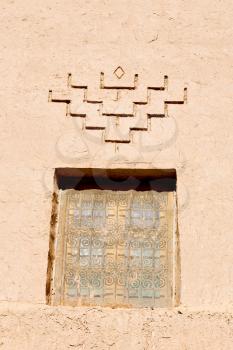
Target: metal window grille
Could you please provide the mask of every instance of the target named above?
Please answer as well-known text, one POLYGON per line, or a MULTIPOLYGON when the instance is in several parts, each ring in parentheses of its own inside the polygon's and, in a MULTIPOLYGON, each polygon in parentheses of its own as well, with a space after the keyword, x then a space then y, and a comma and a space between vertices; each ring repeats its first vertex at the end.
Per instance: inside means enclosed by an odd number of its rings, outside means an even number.
POLYGON ((53 303, 68 305, 91 305, 129 307, 162 307, 172 305, 173 289, 173 276, 175 201, 175 192, 135 191, 84 190, 80 191, 72 190, 60 191, 59 223, 56 244, 56 253, 54 279, 54 288, 53 303))

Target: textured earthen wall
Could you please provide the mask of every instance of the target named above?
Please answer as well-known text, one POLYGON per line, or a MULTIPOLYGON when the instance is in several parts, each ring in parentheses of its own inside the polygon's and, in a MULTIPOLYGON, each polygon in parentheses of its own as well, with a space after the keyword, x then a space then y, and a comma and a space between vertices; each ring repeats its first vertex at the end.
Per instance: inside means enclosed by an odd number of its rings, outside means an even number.
POLYGON ((0 250, 1 267, 0 300, 0 348, 5 349, 33 349, 37 347, 55 349, 74 347, 82 349, 122 349, 126 346, 133 349, 230 349, 232 340, 232 306, 233 302, 232 283, 232 228, 233 224, 232 207, 233 190, 232 175, 233 138, 232 65, 232 21, 233 5, 231 1, 166 1, 135 0, 105 1, 52 0, 48 2, 32 0, 11 1, 2 0, 0 6, 1 13, 0 92, 1 173, 0 190, 1 239, 0 250), (45 305, 45 290, 53 176, 55 167, 95 167, 176 168, 178 178, 179 222, 181 266, 181 307, 186 311, 181 315, 174 311, 149 311, 52 308, 45 305), (129 74, 137 74, 145 86, 162 84, 164 75, 169 76, 169 93, 176 100, 183 99, 183 88, 188 87, 188 103, 183 105, 169 105, 169 118, 153 120, 150 132, 136 132, 131 144, 120 144, 117 151, 114 143, 103 143, 100 130, 80 131, 80 120, 65 116, 65 104, 48 103, 48 90, 66 87, 67 72, 94 88, 100 73, 111 74, 119 64, 129 74))
POLYGON ((232 337, 233 317, 231 312, 204 311, 184 310, 178 311, 152 310, 100 309, 79 308, 75 309, 63 307, 59 308, 11 303, 12 304, 0 304, 0 317, 1 345, 2 349, 34 349, 39 348, 44 350, 83 349, 119 350, 130 349, 140 350, 144 349, 157 350, 180 350, 213 349, 228 350, 232 348, 232 337))

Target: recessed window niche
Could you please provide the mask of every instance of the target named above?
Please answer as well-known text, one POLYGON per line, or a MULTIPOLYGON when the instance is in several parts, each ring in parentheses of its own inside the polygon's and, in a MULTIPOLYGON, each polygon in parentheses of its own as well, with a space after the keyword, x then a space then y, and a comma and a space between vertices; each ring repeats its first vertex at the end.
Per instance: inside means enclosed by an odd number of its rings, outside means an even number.
POLYGON ((152 169, 82 169, 58 168, 55 172, 55 191, 53 201, 47 283, 47 303, 54 305, 124 307, 172 307, 177 301, 177 242, 176 183, 176 173, 174 169, 161 170, 152 169))

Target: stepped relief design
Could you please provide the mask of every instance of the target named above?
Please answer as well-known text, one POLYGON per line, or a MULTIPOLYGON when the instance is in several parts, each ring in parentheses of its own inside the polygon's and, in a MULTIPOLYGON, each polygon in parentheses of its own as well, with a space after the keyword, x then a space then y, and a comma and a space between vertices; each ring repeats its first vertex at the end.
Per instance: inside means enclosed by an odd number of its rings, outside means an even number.
POLYGON ((61 103, 65 103, 67 116, 82 118, 83 122, 83 129, 96 130, 103 130, 103 138, 104 142, 124 143, 130 143, 132 132, 141 131, 145 132, 150 130, 150 123, 152 118, 165 118, 169 117, 168 110, 168 106, 172 104, 181 105, 187 102, 187 88, 183 88, 182 98, 178 100, 172 98, 168 86, 168 76, 165 74, 162 86, 147 86, 143 83, 139 81, 138 73, 133 76, 130 84, 129 79, 123 68, 119 66, 115 70, 110 78, 106 79, 105 74, 101 71, 98 86, 92 87, 75 81, 71 73, 68 74, 67 84, 67 88, 63 90, 49 90, 49 102, 61 103))

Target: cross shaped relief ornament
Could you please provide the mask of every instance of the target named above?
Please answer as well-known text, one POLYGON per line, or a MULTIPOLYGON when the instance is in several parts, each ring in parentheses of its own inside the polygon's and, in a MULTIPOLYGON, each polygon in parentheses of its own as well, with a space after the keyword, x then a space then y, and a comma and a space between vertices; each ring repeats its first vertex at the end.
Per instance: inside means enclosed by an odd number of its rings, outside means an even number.
POLYGON ((170 97, 168 86, 168 76, 165 74, 162 86, 147 86, 140 84, 138 74, 135 74, 130 85, 125 78, 126 74, 122 67, 119 66, 115 69, 109 82, 107 81, 104 73, 100 72, 99 85, 94 88, 74 82, 71 73, 68 74, 67 83, 67 89, 62 91, 54 90, 49 90, 49 102, 66 103, 66 116, 83 118, 83 128, 88 130, 103 130, 103 136, 104 142, 123 143, 131 143, 131 132, 140 131, 149 131, 151 118, 164 118, 168 117, 168 106, 172 104, 181 105, 187 102, 187 88, 183 88, 183 95, 181 100, 175 100, 170 97))

